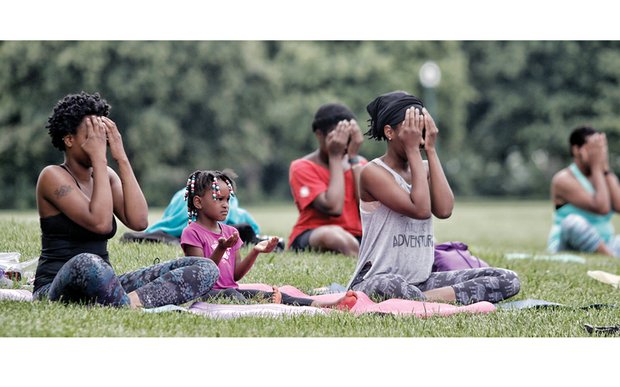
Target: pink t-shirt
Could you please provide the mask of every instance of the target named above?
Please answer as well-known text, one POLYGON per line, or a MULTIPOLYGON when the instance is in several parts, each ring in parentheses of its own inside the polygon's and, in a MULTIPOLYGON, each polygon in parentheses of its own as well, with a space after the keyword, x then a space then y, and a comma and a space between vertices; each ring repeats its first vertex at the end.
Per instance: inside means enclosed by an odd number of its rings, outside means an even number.
MULTIPOLYGON (((227 238, 238 231, 233 227, 219 222, 221 233, 215 233, 196 222, 193 222, 183 230, 180 241, 183 249, 187 246, 192 246, 200 248, 203 250, 205 257, 210 257, 217 246, 219 237, 227 238)), ((244 242, 239 238, 238 242, 232 247, 227 249, 219 262, 218 267, 220 273, 218 279, 212 289, 216 290, 230 288, 238 288, 238 285, 234 279, 235 259, 237 252, 244 242)))

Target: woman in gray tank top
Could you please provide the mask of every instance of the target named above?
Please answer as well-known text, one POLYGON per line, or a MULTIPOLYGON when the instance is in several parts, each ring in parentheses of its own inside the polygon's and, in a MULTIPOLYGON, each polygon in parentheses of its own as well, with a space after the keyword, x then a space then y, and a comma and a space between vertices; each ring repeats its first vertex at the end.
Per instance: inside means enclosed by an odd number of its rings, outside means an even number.
POLYGON ((438 130, 433 119, 418 98, 403 92, 398 91, 382 95, 374 99, 366 108, 370 116, 370 127, 366 135, 379 141, 387 140, 387 150, 385 154, 369 163, 361 172, 360 189, 360 209, 362 221, 363 235, 357 266, 347 288, 380 298, 397 298, 455 302, 466 304, 482 301, 497 302, 513 296, 520 291, 520 282, 515 272, 497 268, 485 268, 443 272, 431 272, 434 259, 434 245, 432 217, 447 218, 451 215, 454 203, 454 196, 444 173, 435 148, 438 130), (426 153, 427 161, 422 158, 422 152, 426 153))

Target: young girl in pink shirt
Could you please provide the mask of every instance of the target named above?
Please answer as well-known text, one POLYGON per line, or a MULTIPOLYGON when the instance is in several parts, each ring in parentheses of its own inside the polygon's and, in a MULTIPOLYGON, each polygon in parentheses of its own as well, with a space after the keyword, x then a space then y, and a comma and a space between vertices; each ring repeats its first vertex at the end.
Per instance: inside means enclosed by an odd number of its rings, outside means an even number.
POLYGON ((277 237, 262 241, 253 247, 245 258, 241 258, 240 249, 243 243, 234 227, 222 223, 228 214, 230 197, 234 194, 234 182, 229 174, 219 171, 202 171, 198 170, 190 175, 187 182, 186 195, 188 205, 189 225, 183 231, 181 238, 181 245, 186 256, 208 257, 217 264, 220 274, 218 279, 212 289, 206 296, 211 297, 223 296, 243 301, 249 297, 254 298, 270 299, 273 303, 281 303, 290 305, 324 307, 334 307, 340 309, 349 309, 356 303, 356 296, 354 292, 350 291, 336 302, 327 303, 305 298, 293 297, 281 292, 274 286, 273 293, 250 289, 239 289, 238 281, 242 279, 250 270, 259 254, 272 252, 279 242, 277 237))

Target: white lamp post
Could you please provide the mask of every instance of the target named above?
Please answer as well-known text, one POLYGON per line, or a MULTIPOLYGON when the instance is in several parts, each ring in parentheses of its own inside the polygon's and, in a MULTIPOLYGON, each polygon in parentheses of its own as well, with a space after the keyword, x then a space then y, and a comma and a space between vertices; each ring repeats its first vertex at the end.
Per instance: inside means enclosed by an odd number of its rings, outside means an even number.
POLYGON ((421 83, 424 88, 424 102, 436 122, 438 121, 438 117, 436 117, 436 107, 435 88, 440 84, 441 78, 441 71, 438 65, 433 61, 426 61, 421 67, 419 71, 419 78, 421 83))

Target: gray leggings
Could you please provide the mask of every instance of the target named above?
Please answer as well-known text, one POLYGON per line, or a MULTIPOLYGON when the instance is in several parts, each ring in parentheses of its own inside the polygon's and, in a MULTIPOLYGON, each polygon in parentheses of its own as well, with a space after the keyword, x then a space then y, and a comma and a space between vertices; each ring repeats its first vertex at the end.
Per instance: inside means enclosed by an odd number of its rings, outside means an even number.
POLYGON ((516 295, 520 290, 520 282, 516 273, 509 270, 497 268, 477 268, 472 269, 442 272, 432 272, 429 278, 424 282, 417 284, 408 283, 402 275, 394 274, 381 274, 357 281, 353 281, 352 290, 361 291, 370 296, 377 297, 384 299, 393 298, 416 300, 422 300, 426 298, 423 292, 433 289, 450 286, 454 289, 457 302, 465 305, 481 301, 498 302, 516 295))

